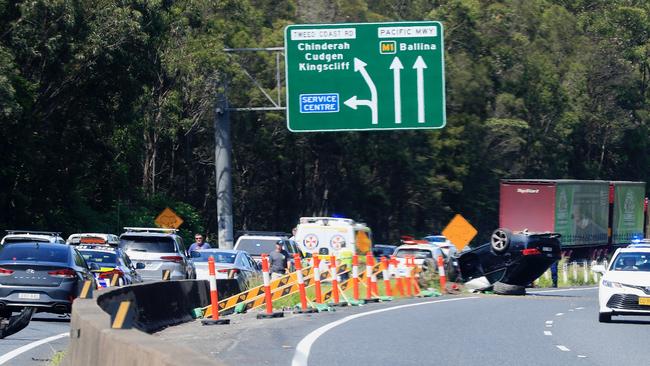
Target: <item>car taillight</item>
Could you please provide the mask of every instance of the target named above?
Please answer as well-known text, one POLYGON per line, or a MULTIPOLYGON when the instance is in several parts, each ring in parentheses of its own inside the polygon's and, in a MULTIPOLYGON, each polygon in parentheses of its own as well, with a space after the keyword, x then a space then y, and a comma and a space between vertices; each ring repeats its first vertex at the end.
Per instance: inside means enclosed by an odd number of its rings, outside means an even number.
POLYGON ((59 269, 61 270, 57 270, 48 272, 49 275, 53 277, 62 278, 74 278, 76 277, 76 273, 74 270, 70 269, 59 269))
POLYGON ((109 271, 99 273, 98 277, 104 279, 110 279, 115 275, 122 276, 123 274, 123 272, 121 270, 117 269, 109 271))
POLYGON ((522 250, 522 255, 526 256, 531 255, 538 255, 542 253, 536 248, 528 248, 530 249, 526 249, 522 250))
POLYGON ((235 274, 239 273, 239 269, 220 269, 216 271, 220 273, 226 273, 233 272, 231 273, 235 274))
POLYGON ((162 256, 160 259, 164 261, 169 261, 173 262, 178 263, 182 262, 182 257, 180 256, 162 256))
POLYGON ((0 276, 8 276, 14 273, 14 271, 12 270, 7 269, 3 268, 0 268, 0 276))

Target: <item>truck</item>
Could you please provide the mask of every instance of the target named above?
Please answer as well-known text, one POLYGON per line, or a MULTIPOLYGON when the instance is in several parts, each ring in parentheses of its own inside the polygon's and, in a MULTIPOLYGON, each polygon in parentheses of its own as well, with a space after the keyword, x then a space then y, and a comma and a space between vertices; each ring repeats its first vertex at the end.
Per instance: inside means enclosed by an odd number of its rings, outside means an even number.
POLYGON ((613 247, 626 245, 637 239, 644 238, 647 218, 647 207, 645 195, 645 182, 592 180, 544 179, 505 179, 500 182, 499 226, 513 231, 552 232, 561 234, 561 248, 565 251, 571 251, 579 257, 594 257, 607 252, 613 247))

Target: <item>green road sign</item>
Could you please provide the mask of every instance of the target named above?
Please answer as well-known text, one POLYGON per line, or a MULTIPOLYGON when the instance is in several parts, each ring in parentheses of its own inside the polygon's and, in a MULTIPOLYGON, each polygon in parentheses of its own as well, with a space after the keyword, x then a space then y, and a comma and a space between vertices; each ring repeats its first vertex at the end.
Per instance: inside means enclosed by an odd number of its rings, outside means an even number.
POLYGON ((285 52, 287 112, 287 124, 290 131, 298 132, 443 128, 446 120, 445 111, 443 37, 442 24, 434 21, 425 22, 349 23, 326 25, 292 25, 285 28, 285 52))

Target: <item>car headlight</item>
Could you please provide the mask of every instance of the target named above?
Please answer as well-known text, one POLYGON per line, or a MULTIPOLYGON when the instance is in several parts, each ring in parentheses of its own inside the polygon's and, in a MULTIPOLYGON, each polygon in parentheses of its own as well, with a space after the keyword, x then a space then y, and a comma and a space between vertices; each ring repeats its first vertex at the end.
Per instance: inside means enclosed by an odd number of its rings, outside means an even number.
POLYGON ((620 283, 616 282, 609 281, 605 280, 602 280, 602 284, 607 287, 616 288, 622 288, 622 286, 620 283))

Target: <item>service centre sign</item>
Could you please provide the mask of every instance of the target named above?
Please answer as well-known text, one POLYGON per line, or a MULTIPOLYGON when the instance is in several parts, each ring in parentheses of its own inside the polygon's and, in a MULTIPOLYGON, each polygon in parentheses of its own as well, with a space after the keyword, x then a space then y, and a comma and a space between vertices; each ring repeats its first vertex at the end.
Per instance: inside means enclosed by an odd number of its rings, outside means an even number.
POLYGON ((327 25, 292 25, 285 28, 285 49, 287 120, 289 130, 297 132, 373 130, 410 129, 432 129, 444 127, 446 122, 444 84, 443 28, 441 23, 433 21, 423 22, 351 23, 327 25))

